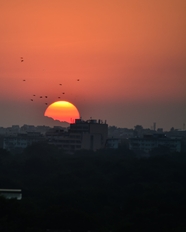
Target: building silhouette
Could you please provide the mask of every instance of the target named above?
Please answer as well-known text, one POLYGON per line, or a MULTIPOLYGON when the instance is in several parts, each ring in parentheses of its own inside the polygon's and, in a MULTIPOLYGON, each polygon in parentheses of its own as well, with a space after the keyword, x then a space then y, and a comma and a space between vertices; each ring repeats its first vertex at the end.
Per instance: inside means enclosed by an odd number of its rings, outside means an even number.
POLYGON ((53 144, 66 151, 70 153, 72 153, 77 150, 83 149, 96 151, 97 150, 105 147, 105 145, 108 135, 108 123, 107 125, 105 121, 103 124, 103 121, 99 120, 92 119, 85 121, 81 119, 76 119, 74 124, 70 124, 70 127, 68 131, 64 131, 63 129, 54 128, 48 131, 46 134, 47 139, 50 144, 53 144))
POLYGON ((20 189, 0 189, 0 196, 1 196, 7 199, 14 199, 21 200, 22 198, 22 190, 20 189))
POLYGON ((154 149, 157 148, 166 148, 171 152, 181 152, 181 139, 174 138, 170 138, 168 137, 164 134, 155 134, 153 135, 145 135, 141 138, 137 137, 138 138, 130 138, 129 149, 133 150, 133 151, 138 153, 140 151, 145 153, 148 154, 154 149))

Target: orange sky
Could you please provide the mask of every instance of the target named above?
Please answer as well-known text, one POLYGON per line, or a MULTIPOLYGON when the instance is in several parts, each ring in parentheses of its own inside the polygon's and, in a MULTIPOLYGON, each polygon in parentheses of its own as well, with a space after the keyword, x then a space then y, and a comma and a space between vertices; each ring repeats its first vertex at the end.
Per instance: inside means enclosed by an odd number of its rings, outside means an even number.
POLYGON ((41 125, 44 112, 46 108, 45 101, 37 96, 47 95, 49 104, 60 99, 70 101, 77 107, 83 119, 93 118, 107 120, 108 124, 120 127, 132 127, 138 123, 146 127, 151 127, 155 121, 158 127, 169 129, 173 126, 177 128, 183 128, 183 123, 186 123, 186 0, 96 0, 92 1, 82 0, 34 0, 30 1, 16 0, 0 0, 0 122, 0 126, 8 126, 14 124, 30 124, 41 125), (29 101, 34 93, 36 97, 33 102, 29 101), (21 62, 20 57, 24 57, 24 62, 21 62))

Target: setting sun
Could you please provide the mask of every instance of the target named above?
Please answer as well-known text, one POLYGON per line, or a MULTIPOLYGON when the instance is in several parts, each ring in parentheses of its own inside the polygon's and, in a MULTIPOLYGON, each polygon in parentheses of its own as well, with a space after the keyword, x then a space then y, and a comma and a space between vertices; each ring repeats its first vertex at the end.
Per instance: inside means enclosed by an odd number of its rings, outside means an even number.
POLYGON ((75 119, 79 119, 80 117, 79 113, 76 107, 71 103, 67 101, 58 101, 49 105, 46 110, 44 114, 44 116, 52 118, 55 120, 58 120, 62 122, 73 123, 75 122, 75 119))

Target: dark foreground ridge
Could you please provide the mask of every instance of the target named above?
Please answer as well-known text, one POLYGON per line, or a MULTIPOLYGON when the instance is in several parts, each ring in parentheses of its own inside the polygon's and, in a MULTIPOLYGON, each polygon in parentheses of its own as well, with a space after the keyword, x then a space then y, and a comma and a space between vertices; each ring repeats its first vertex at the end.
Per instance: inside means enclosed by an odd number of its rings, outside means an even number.
POLYGON ((69 230, 74 231, 111 231, 115 232, 126 231, 137 231, 150 232, 164 231, 169 232, 173 231, 186 232, 186 226, 185 216, 186 206, 186 153, 157 154, 147 158, 136 158, 134 154, 126 148, 122 147, 115 150, 101 150, 96 152, 90 151, 79 151, 72 155, 67 155, 53 146, 42 143, 27 147, 22 153, 13 155, 2 149, 0 151, 0 189, 22 189, 22 200, 8 199, 0 196, 0 231, 3 232, 44 232, 65 231, 69 230))

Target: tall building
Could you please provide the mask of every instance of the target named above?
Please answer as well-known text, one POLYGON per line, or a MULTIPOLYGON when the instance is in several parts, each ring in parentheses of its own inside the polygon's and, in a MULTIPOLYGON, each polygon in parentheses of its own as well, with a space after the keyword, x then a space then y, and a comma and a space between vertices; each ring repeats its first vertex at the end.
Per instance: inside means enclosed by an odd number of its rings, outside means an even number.
POLYGON ((97 150, 105 147, 106 139, 107 141, 108 131, 108 124, 104 123, 100 120, 93 120, 93 119, 85 121, 81 119, 76 119, 74 124, 70 124, 70 127, 68 131, 58 130, 53 131, 55 130, 54 129, 47 132, 46 135, 50 144, 53 144, 71 153, 77 150, 83 149, 96 151, 97 150))

